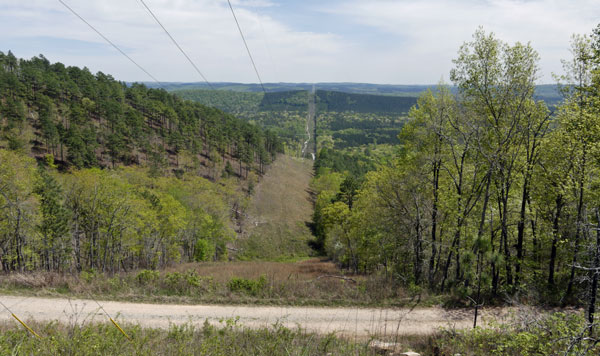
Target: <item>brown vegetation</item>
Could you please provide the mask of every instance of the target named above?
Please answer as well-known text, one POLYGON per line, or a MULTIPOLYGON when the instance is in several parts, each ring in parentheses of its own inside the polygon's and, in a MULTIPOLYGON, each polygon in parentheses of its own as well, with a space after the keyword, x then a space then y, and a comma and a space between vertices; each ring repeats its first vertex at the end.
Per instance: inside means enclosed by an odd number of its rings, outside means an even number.
POLYGON ((242 227, 242 237, 236 246, 241 250, 239 257, 245 259, 255 258, 273 260, 283 260, 309 256, 312 252, 309 246, 309 242, 313 237, 308 225, 312 219, 312 200, 309 188, 309 183, 312 176, 312 161, 294 158, 289 156, 280 156, 275 162, 257 187, 250 203, 248 215, 242 227))
POLYGON ((6 294, 46 296, 66 296, 89 298, 91 294, 100 299, 154 302, 158 303, 205 303, 299 305, 362 306, 399 306, 411 304, 420 299, 422 305, 439 304, 438 299, 412 294, 381 276, 347 275, 331 262, 315 258, 298 262, 268 262, 252 261, 191 263, 171 266, 161 271, 143 270, 124 272, 112 275, 85 271, 78 275, 50 272, 12 273, 0 276, 0 292, 6 294))

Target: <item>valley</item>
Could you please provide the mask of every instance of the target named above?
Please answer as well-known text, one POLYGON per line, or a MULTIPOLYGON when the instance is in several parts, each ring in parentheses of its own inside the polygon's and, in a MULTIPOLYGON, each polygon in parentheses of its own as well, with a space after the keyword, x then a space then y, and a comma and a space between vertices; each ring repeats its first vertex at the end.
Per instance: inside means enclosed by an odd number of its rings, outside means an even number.
POLYGON ((26 60, 0 51, 0 306, 0 354, 152 354, 158 340, 165 341, 158 354, 397 355, 410 349, 427 355, 486 354, 529 355, 595 355, 600 346, 596 312, 600 262, 600 27, 587 36, 572 36, 572 57, 557 85, 538 84, 540 57, 530 43, 509 43, 480 27, 458 50, 449 73, 451 84, 401 85, 346 83, 263 83, 237 18, 237 27, 260 83, 127 83, 104 73, 48 60, 42 54, 26 60), (121 352, 113 345, 128 340, 121 352))

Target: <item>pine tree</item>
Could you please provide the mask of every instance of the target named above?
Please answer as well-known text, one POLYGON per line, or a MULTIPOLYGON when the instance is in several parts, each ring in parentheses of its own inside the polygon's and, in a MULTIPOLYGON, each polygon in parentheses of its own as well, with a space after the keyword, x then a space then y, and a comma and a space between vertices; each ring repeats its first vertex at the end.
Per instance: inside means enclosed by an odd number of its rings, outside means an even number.
POLYGON ((40 205, 41 219, 38 228, 42 236, 41 249, 44 267, 48 270, 54 270, 59 269, 65 265, 70 254, 70 245, 68 239, 69 225, 69 211, 63 206, 62 199, 62 189, 56 180, 47 172, 45 168, 40 167, 38 171, 39 175, 39 180, 34 191, 40 198, 40 205))

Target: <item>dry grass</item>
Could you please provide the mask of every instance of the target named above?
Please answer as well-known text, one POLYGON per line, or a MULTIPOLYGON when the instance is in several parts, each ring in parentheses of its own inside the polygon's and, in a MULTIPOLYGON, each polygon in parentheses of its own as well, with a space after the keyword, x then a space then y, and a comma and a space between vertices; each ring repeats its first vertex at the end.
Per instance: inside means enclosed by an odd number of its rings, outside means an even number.
POLYGON ((267 276, 272 279, 278 281, 294 279, 295 280, 313 280, 322 275, 335 274, 342 274, 343 272, 337 268, 335 264, 327 260, 315 258, 312 258, 307 260, 295 262, 250 261, 226 262, 193 263, 181 264, 167 268, 165 271, 170 272, 176 271, 181 272, 192 270, 196 271, 199 275, 212 277, 216 281, 225 282, 234 277, 255 279, 261 276, 267 276))
POLYGON ((312 220, 313 207, 309 187, 309 183, 312 176, 312 161, 307 159, 301 159, 288 156, 280 156, 272 166, 257 187, 250 204, 248 217, 244 223, 242 236, 237 245, 241 250, 240 258, 251 259, 283 260, 309 256, 312 252, 308 244, 313 237, 308 225, 312 220))
MULTIPOLYGON (((112 275, 90 272, 83 272, 77 275, 48 272, 35 272, 24 274, 14 273, 0 276, 0 293, 9 294, 47 296, 69 296, 87 298, 91 295, 103 299, 186 304, 205 303, 340 306, 401 306, 409 304, 414 299, 404 289, 378 276, 348 275, 329 261, 315 258, 298 262, 270 262, 250 261, 180 264, 155 273, 154 279, 141 281, 140 276, 145 271, 133 271, 112 275), (233 279, 241 279, 260 284, 259 289, 247 292, 232 289, 230 284, 233 279), (347 279, 335 278, 341 276, 347 279)), ((430 304, 440 302, 431 300, 430 304)))

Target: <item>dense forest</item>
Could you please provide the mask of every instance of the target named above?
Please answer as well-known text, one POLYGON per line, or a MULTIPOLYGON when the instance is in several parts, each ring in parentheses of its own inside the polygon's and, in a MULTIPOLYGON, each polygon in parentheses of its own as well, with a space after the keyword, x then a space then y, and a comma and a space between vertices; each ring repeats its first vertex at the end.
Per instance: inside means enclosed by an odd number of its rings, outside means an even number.
MULTIPOLYGON (((318 90, 314 93, 317 115, 317 136, 327 136, 333 141, 336 149, 341 149, 373 143, 388 144, 398 144, 398 136, 406 115, 412 106, 416 103, 417 97, 408 97, 361 94, 318 90)), ((285 141, 288 152, 295 155, 306 138, 305 128, 308 102, 311 95, 308 90, 299 90, 279 91, 263 93, 221 90, 178 89, 171 91, 182 98, 213 106, 260 125, 273 131, 285 141)))
POLYGON ((31 151, 36 155, 51 154, 57 163, 78 167, 113 166, 120 164, 144 163, 148 162, 157 167, 179 167, 179 157, 183 155, 206 157, 215 152, 224 159, 234 159, 245 165, 247 171, 254 162, 261 167, 282 150, 281 143, 275 135, 218 110, 181 99, 161 89, 149 89, 139 84, 126 85, 103 73, 92 74, 86 68, 66 67, 60 63, 52 64, 41 55, 30 60, 18 60, 9 51, 7 55, 0 53, 0 88, 3 146, 15 150, 31 151))
POLYGON ((149 89, 140 84, 125 85, 102 73, 92 74, 87 70, 50 62, 42 56, 24 60, 0 52, 0 264, 3 271, 40 269, 79 271, 90 268, 110 272, 146 267, 157 267, 180 261, 218 260, 227 257, 226 243, 234 237, 234 225, 244 212, 248 191, 256 179, 283 149, 282 142, 274 133, 215 109, 181 99, 161 89, 149 89), (239 183, 238 178, 248 179, 248 183, 239 183))
POLYGON ((416 103, 416 98, 412 97, 355 94, 330 91, 316 90, 317 102, 317 110, 322 111, 342 112, 349 111, 364 113, 398 113, 407 112, 416 103))
POLYGON ((319 169, 313 183, 316 194, 315 222, 319 246, 332 258, 353 271, 365 273, 383 273, 392 281, 437 293, 454 293, 477 306, 483 302, 512 296, 555 304, 577 302, 578 298, 595 296, 600 258, 598 180, 600 136, 598 129, 600 110, 600 31, 599 27, 592 36, 573 36, 571 51, 575 56, 564 63, 565 75, 560 78, 564 99, 553 111, 535 95, 539 56, 529 44, 510 45, 479 29, 460 49, 449 77, 458 89, 456 95, 444 84, 422 95, 412 109, 399 137, 401 143, 390 161, 365 174, 358 158, 338 157, 338 165, 330 164, 332 152, 322 150, 316 163, 319 169))

